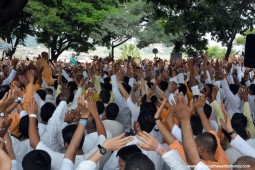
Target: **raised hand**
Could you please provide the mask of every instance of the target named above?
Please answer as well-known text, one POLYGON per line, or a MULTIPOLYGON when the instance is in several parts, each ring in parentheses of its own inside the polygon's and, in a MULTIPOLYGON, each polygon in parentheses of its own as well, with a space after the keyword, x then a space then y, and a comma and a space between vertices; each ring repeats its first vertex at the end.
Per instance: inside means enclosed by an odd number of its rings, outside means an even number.
POLYGON ((27 78, 28 76, 29 83, 33 84, 34 82, 34 71, 33 70, 29 70, 27 73, 27 78))
POLYGON ((62 99, 66 101, 67 103, 69 96, 70 98, 70 93, 69 89, 67 85, 63 85, 62 83, 61 89, 62 99))
POLYGON ((4 117, 1 117, 0 120, 0 137, 2 137, 2 139, 7 132, 12 122, 12 118, 8 115, 4 115, 4 117))
POLYGON ((131 136, 125 137, 125 133, 122 134, 113 138, 109 139, 104 142, 103 147, 105 147, 107 151, 108 152, 121 149, 121 148, 125 146, 125 145, 133 140, 131 136))
POLYGON ((224 115, 224 120, 219 120, 221 121, 221 125, 223 129, 229 133, 229 132, 233 131, 232 125, 231 124, 231 120, 229 114, 224 107, 224 105, 222 102, 221 105, 222 112, 224 115))
POLYGON ((136 136, 139 140, 143 142, 144 143, 137 143, 138 146, 145 150, 150 151, 156 151, 158 146, 161 144, 154 138, 154 137, 147 133, 148 132, 142 131, 144 132, 139 132, 136 136))
POLYGON ((38 107, 34 99, 30 101, 27 108, 27 111, 29 115, 33 114, 37 114, 38 108, 38 107))
POLYGON ((153 116, 156 118, 160 116, 163 108, 164 108, 167 101, 167 99, 164 99, 161 105, 158 109, 155 115, 153 116))
POLYGON ((212 89, 212 100, 216 100, 217 92, 218 94, 219 88, 216 86, 214 86, 212 89))
POLYGON ((181 121, 181 120, 190 119, 191 114, 193 111, 194 106, 193 101, 193 100, 190 101, 190 105, 188 105, 184 96, 181 92, 180 94, 176 94, 174 98, 175 98, 175 102, 171 102, 176 114, 175 114, 177 118, 177 119, 181 121))
POLYGON ((205 108, 204 107, 206 100, 205 95, 201 94, 203 95, 200 95, 199 97, 195 99, 194 104, 195 108, 197 109, 201 108, 205 108))
POLYGON ((10 105, 15 101, 15 94, 14 90, 9 90, 9 91, 5 93, 4 97, 0 100, 0 112, 2 112, 10 105))

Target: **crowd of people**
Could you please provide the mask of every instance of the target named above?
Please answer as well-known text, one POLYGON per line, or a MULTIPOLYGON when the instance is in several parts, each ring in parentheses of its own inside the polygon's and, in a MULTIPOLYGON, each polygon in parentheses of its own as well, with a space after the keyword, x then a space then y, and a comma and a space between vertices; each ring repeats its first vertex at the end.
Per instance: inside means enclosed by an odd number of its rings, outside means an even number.
POLYGON ((232 169, 255 169, 255 69, 244 67, 242 58, 232 58, 228 61, 214 60, 207 59, 206 53, 202 53, 200 57, 194 57, 187 60, 163 60, 157 57, 152 61, 146 59, 138 62, 132 59, 115 61, 110 58, 103 58, 95 57, 91 63, 79 63, 74 54, 70 59, 70 63, 50 61, 46 52, 42 52, 36 60, 31 61, 27 60, 5 59, 1 62, 0 70, 0 170, 117 170, 184 170, 193 169, 197 170, 232 169))

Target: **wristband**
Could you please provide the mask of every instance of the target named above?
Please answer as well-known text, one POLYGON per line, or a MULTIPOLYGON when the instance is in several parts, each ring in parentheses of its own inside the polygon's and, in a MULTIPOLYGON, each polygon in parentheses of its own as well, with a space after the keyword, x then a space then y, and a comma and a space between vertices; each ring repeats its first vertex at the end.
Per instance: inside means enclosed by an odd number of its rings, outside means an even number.
POLYGON ((87 121, 83 119, 82 119, 78 122, 85 126, 87 125, 87 121))
POLYGON ((37 115, 35 114, 30 114, 29 117, 33 118, 37 118, 37 115))
POLYGON ((161 148, 162 150, 162 145, 160 144, 159 143, 155 151, 158 152, 161 148))
POLYGON ((197 110, 196 108, 197 112, 203 112, 204 110, 204 108, 197 108, 197 110))

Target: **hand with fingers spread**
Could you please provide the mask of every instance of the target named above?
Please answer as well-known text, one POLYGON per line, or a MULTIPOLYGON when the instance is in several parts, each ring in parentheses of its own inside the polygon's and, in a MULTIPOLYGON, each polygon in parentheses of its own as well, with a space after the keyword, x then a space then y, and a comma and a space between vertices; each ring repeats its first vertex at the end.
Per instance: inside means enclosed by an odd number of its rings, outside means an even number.
POLYGON ((140 86, 140 83, 135 83, 133 86, 133 90, 136 91, 137 91, 140 86))
POLYGON ((37 104, 34 99, 30 101, 27 108, 28 115, 37 114, 38 108, 37 104))
POLYGON ((197 98, 195 99, 194 103, 194 107, 198 110, 203 110, 206 100, 205 95, 201 94, 203 95, 201 95, 197 98))
POLYGON ((121 149, 122 147, 127 146, 125 145, 133 140, 131 136, 125 137, 125 133, 124 133, 120 135, 110 139, 106 140, 102 146, 105 148, 107 152, 109 152, 121 149))
POLYGON ((0 100, 0 112, 4 112, 6 108, 12 104, 13 102, 14 104, 15 99, 15 95, 14 90, 9 90, 9 91, 5 93, 4 97, 0 100))
POLYGON ((64 122, 65 122, 69 124, 70 124, 76 121, 74 118, 74 114, 73 110, 71 110, 65 115, 64 122))
POLYGON ((138 146, 145 150, 150 151, 155 151, 162 155, 166 152, 165 150, 157 140, 157 139, 152 136, 146 132, 144 131, 139 133, 136 136, 139 140, 143 142, 144 143, 137 143, 138 146))
POLYGON ((181 92, 180 94, 176 94, 174 98, 175 98, 175 102, 176 103, 172 102, 172 107, 173 105, 176 114, 176 118, 181 121, 184 120, 190 119, 191 114, 193 111, 194 106, 193 104, 193 100, 190 101, 190 105, 188 105, 184 96, 181 92))

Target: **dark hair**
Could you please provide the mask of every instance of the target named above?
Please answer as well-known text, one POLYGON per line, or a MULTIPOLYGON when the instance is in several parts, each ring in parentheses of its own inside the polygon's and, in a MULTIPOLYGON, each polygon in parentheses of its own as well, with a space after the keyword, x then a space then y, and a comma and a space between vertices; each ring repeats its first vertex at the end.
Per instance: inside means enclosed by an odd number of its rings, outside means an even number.
POLYGON ((239 89, 239 86, 236 84, 229 84, 229 87, 231 91, 234 95, 236 95, 239 89))
POLYGON ((111 96, 109 91, 105 90, 101 90, 99 96, 99 97, 103 103, 107 104, 107 102, 108 104, 111 96))
POLYGON ((51 88, 47 88, 46 89, 45 88, 46 94, 50 94, 53 95, 53 90, 51 88))
POLYGON ((210 96, 212 91, 212 90, 214 86, 211 84, 205 84, 210 90, 210 96))
POLYGON ((115 103, 111 103, 107 105, 106 110, 106 118, 110 120, 115 120, 119 112, 119 108, 117 104, 115 103))
POLYGON ((54 89, 57 90, 58 84, 58 80, 55 80, 54 83, 54 89))
POLYGON ((247 122, 247 118, 241 113, 236 113, 232 116, 231 120, 231 124, 233 128, 237 133, 239 135, 245 140, 249 139, 248 138, 248 135, 246 130, 247 122))
POLYGON ((145 155, 141 153, 137 153, 139 154, 135 154, 132 156, 126 161, 125 170, 155 170, 155 166, 153 162, 145 155))
POLYGON ((68 82, 68 85, 70 92, 74 92, 77 88, 77 85, 75 81, 72 81, 68 82))
POLYGON ((249 87, 249 92, 253 95, 255 95, 255 85, 253 84, 252 83, 249 87))
POLYGON ((36 92, 40 97, 41 99, 45 101, 46 93, 46 91, 41 89, 39 90, 36 91, 36 92))
MULTIPOLYGON (((70 144, 73 136, 77 128, 77 125, 73 124, 66 126, 62 131, 62 136, 65 143, 70 144)), ((82 149, 85 137, 83 133, 83 136, 81 140, 80 144, 78 148, 78 150, 81 150, 82 149)))
POLYGON ((138 118, 137 122, 138 121, 139 122, 141 130, 146 132, 149 133, 151 132, 155 125, 155 123, 154 116, 157 110, 156 106, 153 103, 149 102, 144 102, 146 103, 142 103, 140 107, 140 112, 138 118))
POLYGON ((48 53, 46 52, 42 52, 41 55, 43 57, 48 57, 48 53))
POLYGON ((168 82, 166 81, 160 81, 159 85, 158 86, 161 90, 165 92, 167 90, 168 86, 168 82))
POLYGON ((118 156, 125 161, 129 159, 129 158, 135 154, 140 153, 142 153, 141 149, 136 146, 138 145, 129 145, 127 146, 126 146, 122 148, 118 151, 116 156, 118 156))
POLYGON ((185 94, 186 96, 187 90, 187 88, 185 84, 181 83, 179 83, 179 88, 178 86, 179 92, 182 92, 184 96, 185 94))
POLYGON ((212 108, 209 104, 205 103, 204 108, 204 112, 208 120, 211 116, 212 110, 212 108))
POLYGON ((26 154, 22 161, 22 166, 24 170, 51 170, 51 159, 50 155, 46 152, 42 150, 34 150, 26 154))
POLYGON ((50 118, 51 118, 53 114, 56 109, 55 105, 54 104, 50 102, 46 102, 41 108, 41 115, 42 121, 47 123, 50 118))
POLYGON ((125 83, 122 83, 122 84, 124 88, 127 92, 129 95, 131 91, 131 86, 125 83))
POLYGON ((0 99, 2 99, 4 97, 5 93, 9 91, 10 89, 9 85, 2 85, 4 86, 0 86, 0 99))
POLYGON ((28 127, 29 129, 29 116, 27 115, 25 116, 24 116, 20 119, 19 126, 19 130, 22 138, 29 138, 28 127))
POLYGON ((129 82, 130 77, 126 76, 123 76, 123 83, 128 84, 129 82))
POLYGON ((191 115, 190 121, 192 130, 193 132, 193 134, 197 136, 199 134, 203 132, 203 127, 200 117, 197 115, 191 115))
MULTIPOLYGON (((105 78, 104 79, 104 83, 110 84, 111 79, 109 78, 111 77, 107 77, 105 78)), ((108 76, 108 73, 107 74, 108 76)))
POLYGON ((96 104, 98 112, 99 115, 103 113, 105 109, 104 103, 100 101, 97 101, 96 104))
POLYGON ((152 96, 151 97, 151 102, 156 105, 158 102, 158 98, 154 95, 152 96))
POLYGON ((233 168, 233 170, 240 170, 244 169, 240 167, 242 167, 241 165, 247 166, 248 165, 251 167, 248 167, 252 169, 255 168, 255 158, 254 158, 250 156, 242 156, 238 158, 234 164, 234 165, 238 165, 234 167, 236 168, 233 168))
POLYGON ((198 134, 195 139, 196 143, 198 146, 201 145, 203 146, 207 153, 211 154, 215 154, 218 144, 217 143, 216 137, 212 134, 208 132, 204 132, 199 134, 198 134))
POLYGON ((112 85, 109 83, 105 83, 107 82, 101 84, 101 88, 104 90, 106 90, 110 92, 112 89, 112 85))

